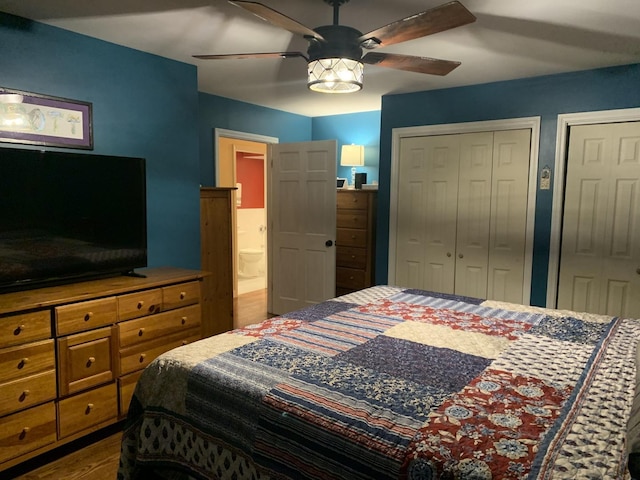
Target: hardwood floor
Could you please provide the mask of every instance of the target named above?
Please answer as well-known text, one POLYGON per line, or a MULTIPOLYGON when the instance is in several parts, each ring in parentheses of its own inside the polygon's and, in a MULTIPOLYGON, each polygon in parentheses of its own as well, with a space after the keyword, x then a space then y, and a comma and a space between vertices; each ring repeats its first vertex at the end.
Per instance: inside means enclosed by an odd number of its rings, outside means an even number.
MULTIPOLYGON (((0 473, 1 479, 36 480, 115 480, 117 476, 122 424, 118 424, 52 451, 18 466, 0 473)), ((253 323, 257 323, 272 316, 267 313, 267 302, 266 289, 241 295, 234 301, 234 327, 239 328, 253 323)))

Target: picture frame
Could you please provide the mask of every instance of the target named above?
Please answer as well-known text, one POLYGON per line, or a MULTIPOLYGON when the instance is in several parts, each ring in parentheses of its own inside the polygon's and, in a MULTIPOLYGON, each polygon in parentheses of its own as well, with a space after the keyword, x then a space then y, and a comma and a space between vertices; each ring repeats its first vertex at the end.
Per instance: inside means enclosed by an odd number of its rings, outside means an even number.
POLYGON ((92 111, 92 103, 0 87, 0 142, 4 142, 83 149, 93 149, 92 111))
POLYGON ((337 180, 337 189, 346 189, 347 187, 347 179, 338 177, 337 180))

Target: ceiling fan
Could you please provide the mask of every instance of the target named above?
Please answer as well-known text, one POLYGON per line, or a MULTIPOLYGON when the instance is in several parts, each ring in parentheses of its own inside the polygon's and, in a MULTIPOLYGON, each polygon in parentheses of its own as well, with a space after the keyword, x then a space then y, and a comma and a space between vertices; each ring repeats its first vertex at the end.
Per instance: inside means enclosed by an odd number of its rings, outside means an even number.
POLYGON ((250 12, 271 24, 302 36, 310 42, 306 54, 298 51, 209 55, 193 55, 199 59, 291 58, 298 57, 304 58, 308 64, 308 87, 313 91, 337 93, 347 93, 361 90, 364 64, 368 64, 426 74, 439 75, 446 75, 458 66, 460 62, 408 55, 376 52, 368 52, 363 56, 363 49, 370 50, 426 36, 474 22, 476 17, 456 0, 394 22, 364 34, 354 28, 339 24, 339 7, 350 0, 323 0, 333 7, 333 24, 310 29, 291 18, 258 2, 231 0, 229 2, 250 12))

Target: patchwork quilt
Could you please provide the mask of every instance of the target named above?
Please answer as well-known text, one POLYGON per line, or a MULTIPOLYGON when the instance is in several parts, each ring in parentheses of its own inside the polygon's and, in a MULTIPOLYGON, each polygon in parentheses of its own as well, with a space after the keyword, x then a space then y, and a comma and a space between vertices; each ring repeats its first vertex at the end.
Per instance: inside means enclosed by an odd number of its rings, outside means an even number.
POLYGON ((636 348, 640 335, 640 321, 481 300, 381 285, 187 345, 162 355, 147 367, 136 387, 124 433, 118 479, 146 479, 150 470, 195 478, 280 479, 608 479, 627 478, 626 430, 636 382, 636 348))

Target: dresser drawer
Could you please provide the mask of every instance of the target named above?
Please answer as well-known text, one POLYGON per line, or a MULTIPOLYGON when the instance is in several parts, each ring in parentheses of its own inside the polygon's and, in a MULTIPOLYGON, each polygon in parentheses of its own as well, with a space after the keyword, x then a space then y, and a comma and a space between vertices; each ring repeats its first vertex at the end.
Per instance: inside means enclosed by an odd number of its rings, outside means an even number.
POLYGON ((365 210, 368 208, 369 200, 369 194, 360 192, 352 192, 347 191, 343 192, 339 192, 337 196, 337 209, 361 209, 365 210))
POLYGON ((14 347, 11 347, 0 350, 0 384, 16 379, 26 377, 47 370, 51 370, 55 368, 54 340, 51 339, 14 347))
POLYGON ((142 374, 143 370, 141 370, 134 373, 121 377, 118 382, 119 388, 119 414, 121 418, 127 414, 131 400, 133 396, 137 382, 142 374))
POLYGON ((336 269, 336 286, 339 287, 357 290, 366 287, 365 278, 365 272, 361 270, 340 267, 336 269))
POLYGON ((200 328, 192 330, 147 342, 120 350, 120 374, 124 375, 144 368, 153 360, 163 353, 177 347, 191 343, 200 339, 200 328))
POLYGON ((56 441, 56 415, 54 401, 46 404, 17 413, 2 419, 2 429, 0 429, 0 463, 32 451, 56 441))
POLYGON ((82 431, 99 425, 104 422, 112 421, 117 418, 117 388, 115 383, 101 387, 61 400, 58 405, 59 427, 59 435, 61 439, 82 431))
POLYGON ((121 321, 153 314, 157 313, 161 310, 162 302, 162 289, 158 289, 148 290, 120 296, 117 297, 118 309, 118 319, 121 321))
POLYGON ((111 381, 115 378, 113 360, 113 342, 112 327, 106 327, 101 329, 68 336, 58 339, 58 366, 60 395, 64 396, 111 381))
POLYGON ((23 378, 0 384, 0 416, 14 412, 55 399, 56 395, 56 371, 53 369, 48 371, 43 372, 23 378))
POLYGON ((31 312, 5 316, 0 317, 0 345, 1 347, 21 344, 36 340, 51 338, 51 314, 49 310, 40 310, 31 312))
POLYGON ((367 232, 364 230, 353 229, 339 228, 337 231, 336 240, 338 247, 346 246, 367 247, 367 232))
POLYGON ((366 268, 367 260, 367 251, 365 248, 353 247, 344 247, 338 246, 336 250, 336 267, 345 267, 358 269, 362 269, 366 268))
POLYGON ((197 304, 179 309, 172 310, 148 317, 122 322, 118 324, 119 338, 119 345, 121 348, 137 344, 160 337, 200 326, 201 317, 200 310, 200 305, 197 304))
POLYGON ((116 297, 111 297, 100 299, 66 305, 55 308, 55 315, 56 331, 57 335, 64 335, 88 330, 110 324, 115 323, 117 319, 117 304, 116 297))
POLYGON ((352 210, 338 210, 337 213, 336 224, 338 228, 345 228, 366 229, 367 225, 367 218, 366 211, 352 210))
POLYGON ((200 281, 194 281, 186 283, 170 286, 162 288, 163 296, 163 310, 169 310, 201 302, 200 301, 200 281))

